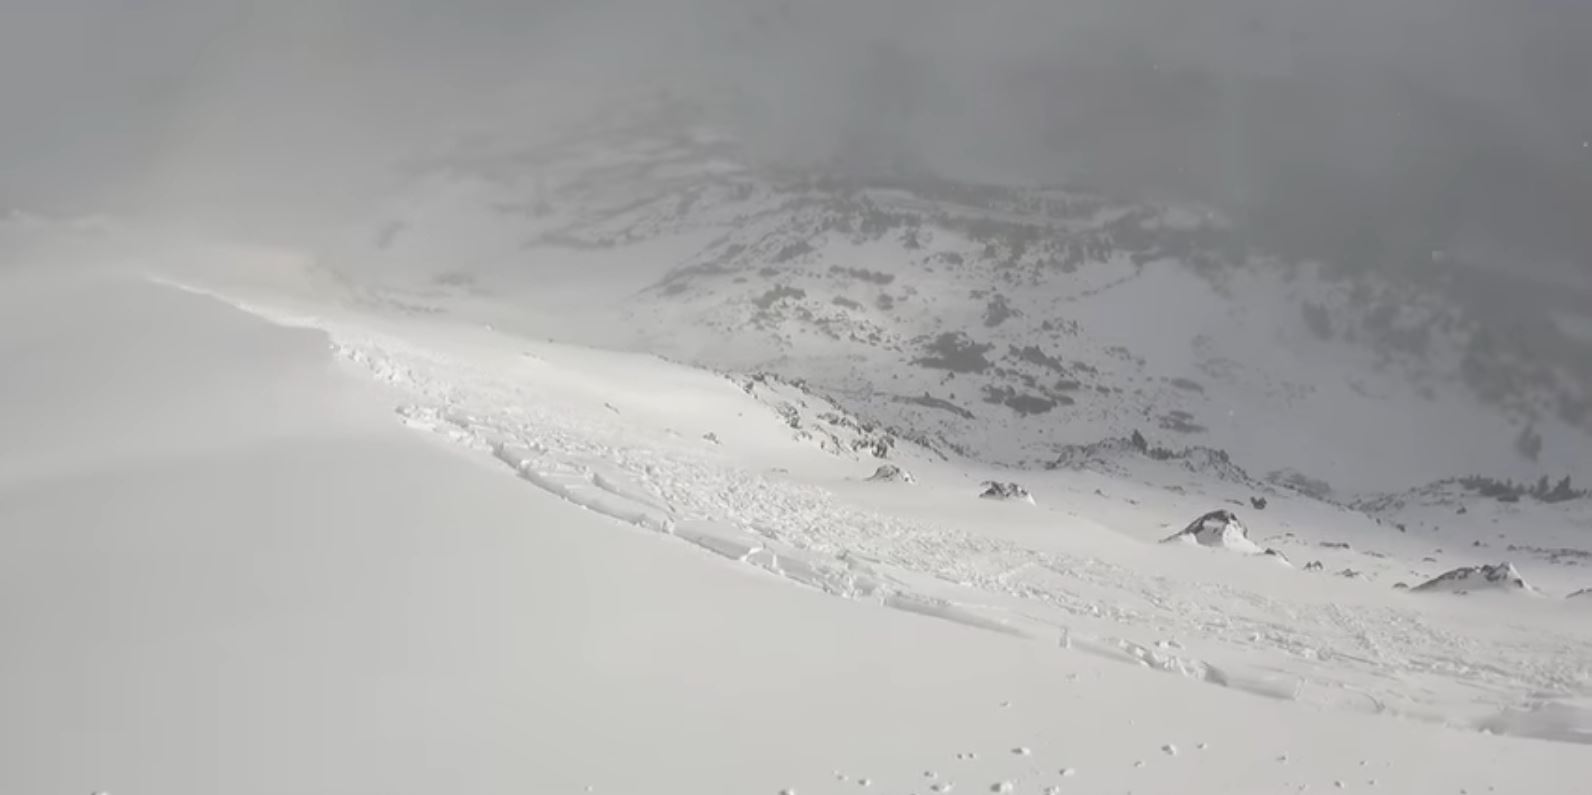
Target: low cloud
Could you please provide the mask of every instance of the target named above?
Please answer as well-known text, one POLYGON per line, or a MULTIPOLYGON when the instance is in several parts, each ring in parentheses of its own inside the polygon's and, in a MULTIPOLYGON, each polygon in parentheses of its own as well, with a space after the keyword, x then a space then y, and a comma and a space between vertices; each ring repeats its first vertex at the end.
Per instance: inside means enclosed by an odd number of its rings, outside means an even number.
POLYGON ((357 203, 407 151, 471 126, 533 132, 562 118, 661 86, 701 102, 769 159, 865 172, 906 170, 994 181, 1078 181, 1125 194, 1187 197, 1222 205, 1275 248, 1389 268, 1439 249, 1474 252, 1517 267, 1592 267, 1592 48, 1592 5, 1575 0, 695 0, 287 2, 28 0, 0 10, 0 90, 9 112, 0 140, 1 200, 10 205, 187 207, 221 216, 266 216, 357 203))

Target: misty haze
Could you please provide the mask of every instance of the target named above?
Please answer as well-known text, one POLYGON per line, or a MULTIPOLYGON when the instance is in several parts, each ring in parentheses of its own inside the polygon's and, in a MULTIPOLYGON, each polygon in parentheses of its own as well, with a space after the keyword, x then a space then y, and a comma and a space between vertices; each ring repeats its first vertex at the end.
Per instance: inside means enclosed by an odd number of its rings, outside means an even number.
POLYGON ((1583 793, 1592 772, 1592 152, 1592 5, 1578 0, 281 0, 0 0, 0 727, 0 791, 106 793, 709 793, 1188 792, 1583 793))

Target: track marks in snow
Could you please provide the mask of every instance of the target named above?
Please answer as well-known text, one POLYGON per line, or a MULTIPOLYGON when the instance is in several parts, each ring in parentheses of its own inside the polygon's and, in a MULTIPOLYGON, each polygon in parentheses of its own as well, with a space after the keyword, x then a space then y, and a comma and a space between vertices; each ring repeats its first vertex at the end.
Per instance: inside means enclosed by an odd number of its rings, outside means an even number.
MULTIPOLYGON (((913 592, 882 569, 923 572, 925 559, 944 564, 927 570, 938 575, 953 567, 957 552, 985 552, 991 544, 946 530, 925 538, 900 521, 840 505, 825 491, 691 459, 684 450, 666 456, 649 449, 599 442, 565 429, 571 418, 546 418, 546 425, 524 420, 536 407, 522 405, 520 416, 501 419, 454 405, 435 407, 409 405, 398 410, 406 424, 490 453, 524 480, 574 504, 632 525, 670 534, 720 556, 759 568, 799 584, 844 597, 877 599, 884 606, 1008 634, 1024 635, 1023 631, 949 601, 913 592)), ((366 363, 383 362, 376 370, 394 383, 423 384, 424 380, 370 352, 354 360, 366 363)), ((954 575, 964 581, 986 581, 983 573, 964 567, 954 575)))
MULTIPOLYGON (((478 362, 421 350, 395 339, 346 340, 329 328, 343 358, 412 396, 398 412, 405 424, 493 456, 527 482, 578 505, 637 527, 675 536, 707 552, 825 592, 1010 635, 1063 639, 1061 646, 1269 697, 1474 726, 1476 714, 1495 714, 1535 692, 1572 694, 1586 687, 1583 660, 1592 656, 1585 639, 1520 631, 1506 644, 1490 643, 1411 609, 1292 602, 1219 582, 1173 582, 1106 561, 866 510, 842 502, 826 490, 735 466, 713 448, 592 404, 558 401, 531 375, 517 374, 510 363, 478 362), (1177 637, 1201 640, 1203 649, 1223 648, 1219 664, 1165 640, 1177 637), (1458 718, 1444 718, 1445 709, 1469 701, 1458 718)), ((1493 730, 1527 733, 1518 722, 1504 721, 1493 730)))
POLYGON ((636 526, 660 532, 669 532, 674 524, 673 516, 638 488, 611 473, 605 476, 589 464, 561 459, 547 454, 535 454, 532 448, 517 445, 499 444, 492 449, 494 456, 510 466, 525 480, 553 494, 587 509, 636 526))

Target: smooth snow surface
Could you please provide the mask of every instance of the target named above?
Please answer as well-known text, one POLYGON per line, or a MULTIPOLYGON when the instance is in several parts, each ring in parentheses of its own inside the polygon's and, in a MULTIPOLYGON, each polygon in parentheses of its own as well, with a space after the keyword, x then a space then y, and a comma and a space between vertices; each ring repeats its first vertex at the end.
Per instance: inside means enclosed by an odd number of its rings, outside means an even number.
MULTIPOLYGON (((880 464, 869 445, 841 445, 732 379, 644 357, 520 339, 473 326, 265 293, 228 293, 226 302, 161 284, 85 276, 2 285, 0 343, 0 630, 0 792, 229 793, 763 793, 1048 791, 1262 793, 1372 788, 1397 793, 1584 793, 1592 762, 1584 747, 1590 642, 1582 610, 1558 601, 1516 605, 1414 598, 1376 582, 1328 577, 1152 543, 1226 493, 1215 483, 1190 496, 1088 473, 1023 473, 1035 506, 977 499, 979 483, 1009 474, 966 468, 904 445, 891 453, 918 478, 914 489, 867 480, 880 464)), ((1323 508, 1278 497, 1251 532, 1295 555, 1347 556, 1323 508)))

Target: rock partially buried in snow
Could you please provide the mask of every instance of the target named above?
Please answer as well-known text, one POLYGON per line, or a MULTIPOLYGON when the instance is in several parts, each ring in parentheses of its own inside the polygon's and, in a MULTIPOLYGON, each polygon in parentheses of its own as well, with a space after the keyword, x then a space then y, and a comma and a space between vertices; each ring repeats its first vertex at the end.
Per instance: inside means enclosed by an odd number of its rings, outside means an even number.
POLYGON ((873 475, 867 479, 871 482, 880 482, 903 483, 911 484, 916 482, 915 477, 910 473, 893 464, 885 464, 877 468, 873 475))
POLYGON ((1574 592, 1565 597, 1568 599, 1577 599, 1592 602, 1592 588, 1586 588, 1574 592))
POLYGON ((1209 512, 1196 519, 1181 531, 1164 539, 1162 543, 1180 542, 1209 547, 1225 549, 1243 554, 1255 555, 1268 554, 1265 550, 1249 540, 1247 529, 1231 511, 1223 509, 1209 512))
POLYGON ((1464 594, 1477 591, 1489 591, 1535 593, 1535 589, 1527 583, 1511 563, 1505 562, 1500 564, 1462 567, 1452 570, 1413 588, 1413 592, 1445 593, 1464 594))
POLYGON ((986 481, 983 485, 983 490, 979 496, 984 499, 1008 501, 1020 501, 1035 505, 1035 500, 1025 487, 1013 482, 986 481))

